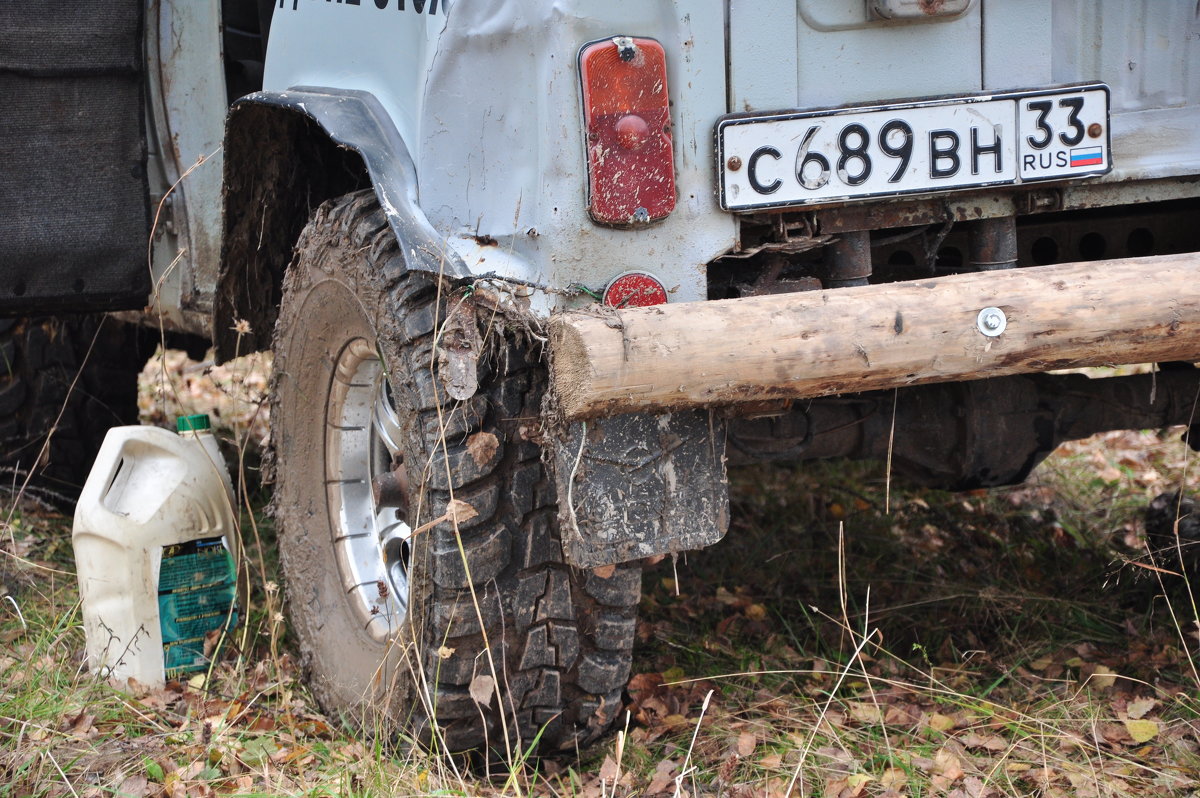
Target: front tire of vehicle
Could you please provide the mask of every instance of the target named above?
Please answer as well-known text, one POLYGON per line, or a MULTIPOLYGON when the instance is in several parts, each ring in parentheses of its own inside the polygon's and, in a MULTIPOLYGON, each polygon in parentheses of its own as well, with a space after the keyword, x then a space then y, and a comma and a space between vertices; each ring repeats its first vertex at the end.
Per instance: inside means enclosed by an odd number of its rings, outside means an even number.
POLYGON ((451 401, 439 383, 435 331, 464 293, 429 275, 407 271, 385 218, 371 192, 361 192, 324 204, 305 228, 287 278, 276 335, 272 425, 277 521, 291 623, 313 692, 328 713, 346 716, 369 730, 393 733, 445 750, 489 749, 515 755, 537 742, 542 749, 589 742, 615 721, 629 669, 641 568, 629 565, 587 573, 565 566, 557 529, 554 483, 527 431, 536 429, 544 377, 537 358, 493 317, 479 365, 480 390, 467 401, 451 401), (471 507, 453 522, 429 523, 444 516, 452 499, 471 507))

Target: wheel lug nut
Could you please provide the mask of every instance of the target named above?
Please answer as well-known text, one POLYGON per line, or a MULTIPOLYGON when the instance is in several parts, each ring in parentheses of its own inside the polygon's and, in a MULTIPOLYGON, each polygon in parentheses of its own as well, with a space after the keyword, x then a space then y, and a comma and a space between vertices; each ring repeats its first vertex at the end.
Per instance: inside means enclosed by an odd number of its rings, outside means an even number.
POLYGON ((402 463, 395 466, 393 470, 376 476, 371 483, 373 499, 376 507, 395 507, 403 514, 407 512, 408 480, 405 467, 402 463))

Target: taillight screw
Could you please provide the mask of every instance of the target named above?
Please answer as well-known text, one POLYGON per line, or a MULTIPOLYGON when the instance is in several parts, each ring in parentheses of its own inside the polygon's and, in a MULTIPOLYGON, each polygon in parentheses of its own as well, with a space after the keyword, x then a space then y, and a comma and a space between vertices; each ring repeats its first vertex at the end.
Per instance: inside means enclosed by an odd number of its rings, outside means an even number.
POLYGON ((650 222, 650 217, 649 213, 645 207, 638 207, 634 212, 632 216, 632 222, 636 224, 644 224, 650 222))
POLYGON ((742 165, 742 160, 737 156, 731 156, 727 161, 727 166, 730 171, 738 171, 742 165))
POLYGON ((633 61, 637 55, 637 48, 632 37, 621 36, 613 38, 613 42, 618 50, 618 55, 621 60, 626 62, 633 61))

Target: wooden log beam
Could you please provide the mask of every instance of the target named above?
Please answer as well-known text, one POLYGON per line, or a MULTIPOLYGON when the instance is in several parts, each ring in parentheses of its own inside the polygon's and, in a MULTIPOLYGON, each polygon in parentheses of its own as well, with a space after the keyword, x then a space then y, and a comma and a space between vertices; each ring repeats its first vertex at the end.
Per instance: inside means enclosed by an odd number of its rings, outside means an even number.
POLYGON ((629 412, 658 411, 784 398, 804 398, 925 383, 965 380, 1062 368, 1200 359, 1200 252, 1177 255, 1064 264, 861 287, 621 310, 606 308, 563 313, 550 319, 552 387, 563 415, 571 420, 629 412), (976 325, 981 309, 998 306, 1006 316, 1006 328, 997 338, 984 335, 976 325))

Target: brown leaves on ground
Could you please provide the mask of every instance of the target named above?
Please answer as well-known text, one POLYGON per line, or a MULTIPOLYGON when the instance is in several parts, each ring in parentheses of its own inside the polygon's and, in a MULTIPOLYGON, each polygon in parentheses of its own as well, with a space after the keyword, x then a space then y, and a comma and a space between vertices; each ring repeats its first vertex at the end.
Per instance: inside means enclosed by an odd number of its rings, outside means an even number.
MULTIPOLYGON (((1190 666, 1200 640, 1192 606, 1169 598, 1155 580, 1171 575, 1143 569, 1138 585, 1153 584, 1154 596, 1141 606, 1110 586, 1109 576, 1139 552, 1145 536, 1137 516, 1150 496, 1196 481, 1200 468, 1178 475, 1189 456, 1175 433, 1114 433, 1064 447, 1028 486, 996 493, 893 493, 887 509, 879 499, 880 469, 865 471, 867 486, 811 466, 733 474, 731 532, 720 546, 649 573, 637 634, 640 646, 618 725, 628 734, 523 770, 533 795, 770 798, 935 796, 939 798, 1097 798, 1122 795, 1191 796, 1200 782, 1200 680, 1190 666), (702 717, 706 694, 717 691, 702 717)), ((250 651, 242 673, 223 665, 210 687, 178 682, 158 691, 132 686, 125 698, 87 686, 90 676, 79 674, 77 629, 39 650, 14 619, 2 628, 12 639, 0 652, 0 701, 13 702, 0 721, 0 780, 12 794, 169 796, 234 794, 387 793, 365 775, 392 766, 405 794, 512 795, 503 782, 431 777, 439 761, 422 755, 396 763, 331 728, 301 691, 293 663, 250 651), (37 709, 47 696, 60 699, 51 712, 37 709)), ((154 375, 147 410, 163 419, 191 401, 266 385, 174 359, 154 375)), ((468 456, 482 464, 497 456, 500 441, 483 432, 467 440, 468 456)), ((492 701, 495 686, 479 680, 470 692, 477 701, 492 701)), ((463 521, 473 509, 464 503, 438 519, 463 521)))
MULTIPOLYGON (((832 496, 827 472, 750 469, 730 484, 735 510, 728 538, 714 550, 650 572, 637 633, 643 652, 640 671, 629 686, 641 767, 625 770, 622 783, 645 795, 659 768, 678 777, 685 756, 702 777, 678 782, 679 795, 856 796, 967 798, 1157 795, 1191 798, 1200 779, 1200 678, 1192 668, 1200 633, 1187 592, 1140 594, 1150 580, 1121 565, 1143 535, 1140 516, 1146 500, 1177 483, 1172 458, 1187 459, 1176 433, 1115 433, 1071 448, 1050 465, 1073 479, 1080 462, 1083 482, 1069 484, 1072 494, 1046 481, 999 493, 894 493, 890 510, 859 500, 852 487, 832 496), (719 690, 694 742, 698 702, 683 676, 706 676, 719 690), (1116 487, 1095 471, 1099 461, 1115 463, 1116 487), (819 520, 793 511, 802 496, 819 520), (1148 440, 1162 442, 1158 450, 1134 451, 1148 440), (1136 493, 1122 506, 1117 489, 1136 493)), ((674 796, 678 784, 659 778, 654 787, 674 796)))
MULTIPOLYGON (((634 675, 627 686, 631 701, 626 708, 635 723, 642 727, 638 740, 652 741, 673 730, 691 727, 695 720, 689 722, 689 716, 699 712, 706 694, 714 688, 710 682, 692 681, 668 685, 662 673, 643 673, 634 675)), ((677 672, 673 677, 678 678, 683 675, 677 672)))
POLYGON ((331 759, 354 763, 367 755, 361 744, 339 741, 327 721, 294 693, 298 673, 287 655, 276 660, 277 668, 264 660, 243 673, 233 673, 230 663, 221 664, 210 687, 202 676, 152 689, 131 680, 122 691, 113 692, 82 671, 73 682, 64 682, 59 660, 36 651, 31 641, 0 658, 0 700, 10 706, 22 696, 41 693, 43 700, 66 700, 54 723, 10 716, 0 719, 0 738, 19 743, 0 754, 0 773, 13 794, 73 795, 94 798, 116 794, 138 798, 176 798, 262 791, 265 785, 281 791, 303 790, 310 767, 327 767, 331 759))
POLYGON ((177 350, 160 351, 148 361, 139 377, 139 409, 142 423, 174 428, 175 416, 204 412, 212 416, 215 426, 242 434, 251 445, 265 447, 269 428, 269 407, 267 401, 272 360, 270 352, 251 354, 217 366, 211 356, 201 361, 190 360, 184 352, 177 350))

